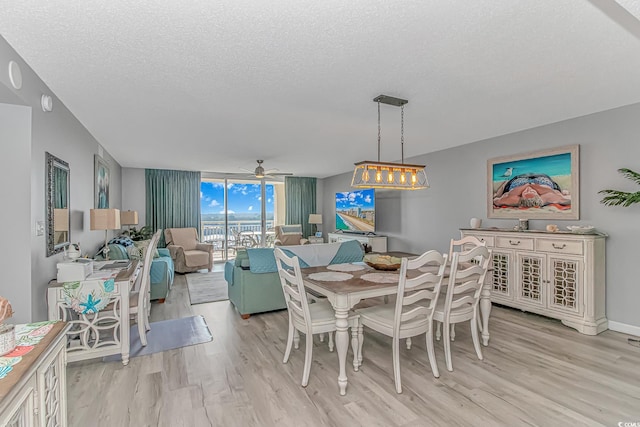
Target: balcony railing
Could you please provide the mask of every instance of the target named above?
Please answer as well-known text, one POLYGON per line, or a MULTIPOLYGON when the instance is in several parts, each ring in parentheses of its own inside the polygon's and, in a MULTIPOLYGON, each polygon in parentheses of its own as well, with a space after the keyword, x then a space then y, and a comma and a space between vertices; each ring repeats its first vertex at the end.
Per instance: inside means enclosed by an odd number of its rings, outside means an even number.
POLYGON ((253 221, 228 221, 228 231, 225 235, 225 228, 224 221, 201 221, 201 241, 207 243, 213 243, 214 247, 214 260, 225 260, 225 248, 230 258, 235 257, 235 249, 239 247, 273 246, 273 220, 266 220, 266 232, 267 238, 263 245, 261 240, 262 234, 262 224, 258 219, 253 221))

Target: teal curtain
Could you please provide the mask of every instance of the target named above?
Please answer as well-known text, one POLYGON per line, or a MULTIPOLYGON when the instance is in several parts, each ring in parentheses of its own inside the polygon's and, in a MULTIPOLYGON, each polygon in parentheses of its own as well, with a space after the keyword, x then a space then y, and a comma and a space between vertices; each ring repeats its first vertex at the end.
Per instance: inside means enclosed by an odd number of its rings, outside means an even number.
MULTIPOLYGON (((201 176, 200 172, 168 170, 145 169, 146 197, 146 225, 150 226, 153 230, 170 228, 196 227, 200 236, 200 186, 201 176)), ((161 240, 162 246, 164 246, 164 233, 162 233, 161 240)))
POLYGON ((53 182, 54 208, 68 208, 68 170, 63 169, 58 167, 53 167, 53 182))
POLYGON ((316 178, 308 177, 285 177, 285 199, 286 203, 285 216, 285 220, 286 224, 301 224, 304 237, 312 235, 314 231, 313 226, 308 223, 309 215, 316 212, 316 178))

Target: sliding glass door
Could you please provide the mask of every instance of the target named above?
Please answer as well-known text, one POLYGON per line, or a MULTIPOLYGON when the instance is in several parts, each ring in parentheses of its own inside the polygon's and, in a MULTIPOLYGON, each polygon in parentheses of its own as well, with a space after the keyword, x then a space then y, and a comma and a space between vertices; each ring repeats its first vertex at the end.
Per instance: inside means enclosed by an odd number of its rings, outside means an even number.
POLYGON ((214 244, 214 261, 225 261, 234 257, 238 249, 250 247, 264 247, 273 246, 274 235, 273 226, 284 223, 284 183, 262 180, 245 180, 226 178, 218 179, 204 179, 201 183, 201 228, 202 232, 201 241, 214 244))

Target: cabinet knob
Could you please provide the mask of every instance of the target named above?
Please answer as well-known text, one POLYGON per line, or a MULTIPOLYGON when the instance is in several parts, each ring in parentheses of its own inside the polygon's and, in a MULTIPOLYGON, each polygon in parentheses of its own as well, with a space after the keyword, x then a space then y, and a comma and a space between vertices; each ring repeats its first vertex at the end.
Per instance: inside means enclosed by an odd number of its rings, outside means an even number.
POLYGON ((558 245, 560 244, 552 243, 552 246, 556 249, 564 249, 566 246, 566 244, 558 245))
POLYGON ((514 246, 516 246, 520 244, 522 242, 518 241, 515 241, 509 240, 509 243, 514 246))

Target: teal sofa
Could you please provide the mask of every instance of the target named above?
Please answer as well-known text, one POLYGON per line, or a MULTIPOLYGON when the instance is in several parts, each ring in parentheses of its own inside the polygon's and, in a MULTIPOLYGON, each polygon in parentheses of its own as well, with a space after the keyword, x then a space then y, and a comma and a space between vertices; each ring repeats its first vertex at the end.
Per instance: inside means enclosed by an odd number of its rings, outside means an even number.
MULTIPOLYGON (((284 297, 276 266, 272 248, 251 248, 247 249, 239 249, 235 259, 225 262, 225 279, 228 284, 228 293, 229 299, 243 319, 247 319, 253 314, 277 310, 286 308, 284 297)), ((333 264, 362 261, 364 254, 362 247, 358 241, 352 240, 339 243, 335 243, 312 245, 304 245, 305 252, 325 246, 328 251, 324 261, 320 258, 314 258, 316 265, 308 265, 301 254, 300 259, 301 267, 333 264)), ((296 255, 296 246, 280 246, 289 255, 296 255)))
MULTIPOLYGON (((157 300, 161 303, 164 302, 172 286, 174 278, 174 264, 168 249, 164 248, 157 248, 159 256, 153 259, 150 271, 150 284, 151 300, 157 300)), ((121 244, 109 243, 109 259, 115 260, 129 259, 128 253, 125 246, 121 244)), ((96 256, 95 259, 100 259, 100 256, 96 256)))

